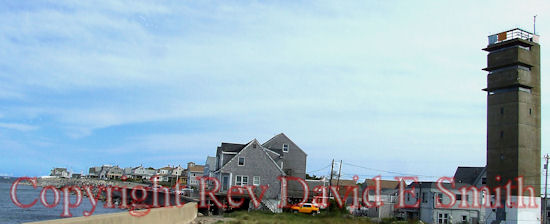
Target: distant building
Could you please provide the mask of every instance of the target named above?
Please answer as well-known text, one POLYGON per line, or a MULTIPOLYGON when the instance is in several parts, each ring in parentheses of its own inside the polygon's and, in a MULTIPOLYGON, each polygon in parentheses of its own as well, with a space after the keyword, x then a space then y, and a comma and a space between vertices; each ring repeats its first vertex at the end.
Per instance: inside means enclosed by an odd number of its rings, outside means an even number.
MULTIPOLYGON (((444 204, 450 203, 450 199, 437 188, 436 182, 425 182, 413 183, 408 186, 406 190, 411 190, 414 186, 414 195, 407 194, 405 200, 405 204, 412 205, 419 201, 421 207, 417 208, 409 208, 401 209, 403 217, 409 219, 418 219, 425 223, 473 223, 471 224, 485 223, 490 215, 486 213, 486 208, 475 208, 471 206, 474 202, 474 196, 472 191, 468 191, 467 195, 462 195, 459 189, 462 187, 470 187, 474 186, 478 189, 485 185, 486 175, 486 171, 485 167, 458 167, 455 173, 455 184, 454 189, 450 183, 443 183, 444 187, 455 194, 456 198, 456 202, 451 208, 442 208, 436 206, 436 200, 444 204), (464 200, 469 206, 465 208, 458 207, 464 200)), ((484 194, 480 194, 478 201, 482 206, 488 198, 484 194)))
POLYGON ((214 172, 216 168, 216 157, 207 156, 206 162, 205 163, 204 172, 203 176, 209 177, 213 177, 214 176, 214 172))
POLYGON ((173 170, 173 168, 169 166, 165 166, 167 167, 163 167, 157 170, 156 175, 157 181, 166 182, 168 182, 172 179, 170 178, 173 170))
POLYGON ((54 176, 64 178, 70 178, 71 176, 70 172, 67 171, 67 168, 55 168, 51 170, 50 176, 54 176))
MULTIPOLYGON (((367 209, 366 215, 371 218, 375 218, 378 220, 385 218, 395 217, 396 213, 395 206, 397 198, 399 183, 399 181, 391 180, 380 180, 380 199, 383 203, 383 205, 378 207, 370 208, 367 209)), ((369 197, 368 198, 370 203, 374 204, 376 203, 375 198, 376 193, 374 189, 376 186, 375 180, 371 179, 366 179, 361 185, 361 192, 362 192, 368 189, 369 193, 368 192, 369 197)))
POLYGON ((114 166, 110 165, 103 165, 101 168, 101 169, 98 176, 99 179, 105 179, 103 180, 109 179, 108 174, 109 170, 114 166))
POLYGON ((132 179, 134 178, 133 173, 133 168, 131 167, 126 167, 128 168, 124 168, 123 171, 123 176, 127 178, 128 179, 132 179))
POLYGON ((101 171, 101 167, 95 166, 97 167, 91 167, 89 168, 88 177, 91 178, 99 178, 100 173, 101 171))
POLYGON ((187 164, 187 185, 190 187, 199 187, 199 179, 198 181, 197 177, 202 177, 204 173, 204 166, 200 165, 196 165, 195 163, 191 162, 187 164))
POLYGON ((120 179, 122 177, 123 173, 123 169, 117 166, 115 166, 108 169, 107 174, 107 179, 120 179))
POLYGON ((173 168, 170 178, 171 178, 170 182, 174 184, 177 182, 178 182, 181 184, 185 184, 187 183, 183 183, 183 178, 181 177, 186 175, 185 169, 179 165, 178 166, 173 168))

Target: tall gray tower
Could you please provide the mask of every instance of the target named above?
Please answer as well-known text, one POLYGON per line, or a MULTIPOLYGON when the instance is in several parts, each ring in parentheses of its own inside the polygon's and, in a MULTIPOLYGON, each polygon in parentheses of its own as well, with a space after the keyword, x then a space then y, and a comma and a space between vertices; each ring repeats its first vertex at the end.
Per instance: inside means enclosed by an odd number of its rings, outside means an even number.
MULTIPOLYGON (((524 177, 524 187, 531 186, 535 189, 535 197, 540 197, 541 125, 540 67, 540 46, 538 42, 538 36, 520 29, 514 29, 497 34, 489 36, 489 44, 484 50, 488 52, 487 61, 487 67, 483 69, 488 71, 487 80, 487 107, 487 184, 492 189, 497 186, 503 186, 510 180, 515 188, 512 192, 512 196, 518 196, 516 177, 524 177), (497 176, 501 177, 500 181, 496 180, 497 176)), ((496 216, 496 220, 507 220, 505 209, 500 209, 496 216)), ((519 212, 513 217, 520 217, 519 212)))

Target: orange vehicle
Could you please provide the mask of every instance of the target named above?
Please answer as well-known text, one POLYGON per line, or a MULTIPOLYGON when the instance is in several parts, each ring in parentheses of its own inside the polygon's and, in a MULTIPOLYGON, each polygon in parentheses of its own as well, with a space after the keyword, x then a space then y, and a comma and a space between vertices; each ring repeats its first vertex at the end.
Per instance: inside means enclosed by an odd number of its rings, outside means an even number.
POLYGON ((310 203, 304 203, 304 204, 292 206, 291 209, 294 213, 305 213, 314 215, 320 213, 319 207, 310 203))

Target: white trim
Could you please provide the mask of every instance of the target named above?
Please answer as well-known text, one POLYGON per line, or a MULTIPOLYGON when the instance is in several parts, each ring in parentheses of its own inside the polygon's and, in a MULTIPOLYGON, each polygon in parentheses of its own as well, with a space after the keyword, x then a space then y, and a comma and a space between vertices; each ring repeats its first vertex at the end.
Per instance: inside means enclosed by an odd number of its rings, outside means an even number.
MULTIPOLYGON (((282 156, 280 154, 276 152, 264 147, 266 150, 277 155, 282 156)), ((262 147, 263 147, 263 146, 262 145, 262 147)))
POLYGON ((226 152, 222 151, 222 154, 226 154, 235 155, 238 153, 236 152, 226 152))
POLYGON ((245 175, 236 175, 235 178, 235 186, 247 186, 249 182, 249 176, 245 175), (236 184, 239 182, 237 182, 237 178, 241 177, 239 178, 241 178, 240 185, 236 184), (246 181, 247 180, 245 184, 244 179, 244 177, 246 177, 246 181))
POLYGON ((261 177, 259 176, 253 176, 253 178, 252 185, 257 186, 259 186, 261 183, 261 177), (257 178, 258 178, 258 182, 256 185, 255 180, 257 178))

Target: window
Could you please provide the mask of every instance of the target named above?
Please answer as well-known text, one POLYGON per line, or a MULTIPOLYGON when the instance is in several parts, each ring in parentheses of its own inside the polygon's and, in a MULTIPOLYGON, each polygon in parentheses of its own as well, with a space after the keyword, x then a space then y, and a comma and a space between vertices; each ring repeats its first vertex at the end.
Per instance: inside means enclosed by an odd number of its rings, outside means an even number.
POLYGON ((487 179, 488 178, 484 177, 482 179, 482 184, 485 185, 487 181, 487 179))
POLYGON ((502 131, 500 131, 500 138, 503 138, 504 136, 504 132, 502 131))
POLYGON ((309 204, 304 204, 303 206, 304 208, 308 208, 312 206, 309 204))
POLYGON ((255 186, 259 186, 260 184, 260 176, 254 176, 253 179, 253 185, 255 186))
POLYGON ((243 157, 239 157, 238 160, 238 166, 244 166, 245 164, 245 158, 243 157))
POLYGON ((439 194, 436 194, 437 201, 440 203, 442 203, 443 195, 441 193, 437 193, 439 194))
POLYGON ((509 87, 511 88, 496 89, 488 92, 489 95, 492 95, 502 93, 512 92, 519 91, 531 94, 531 90, 530 88, 520 87, 509 87))
POLYGON ((519 65, 511 65, 513 66, 508 66, 501 68, 490 71, 489 70, 489 74, 492 74, 501 72, 509 70, 523 70, 529 72, 530 70, 530 68, 525 66, 519 65))
POLYGON ((504 113, 504 109, 502 106, 500 109, 500 114, 503 115, 504 113))
POLYGON ((283 144, 282 152, 283 151, 284 152, 288 152, 289 150, 289 145, 287 144, 283 144))
POLYGON ((235 185, 239 186, 243 186, 248 185, 248 176, 244 176, 238 175, 236 177, 236 183, 235 185))
POLYGON ((523 92, 530 93, 531 93, 531 89, 530 88, 518 87, 518 90, 523 92))
POLYGON ((462 195, 461 194, 457 194, 456 197, 456 199, 457 201, 462 200, 462 195))
POLYGON ((462 218, 462 222, 467 222, 467 216, 463 215, 462 218))
POLYGON ((438 223, 441 224, 448 224, 449 222, 449 215, 446 213, 439 213, 438 216, 438 223))
POLYGON ((529 109, 529 113, 531 116, 532 112, 532 109, 530 107, 529 109))

